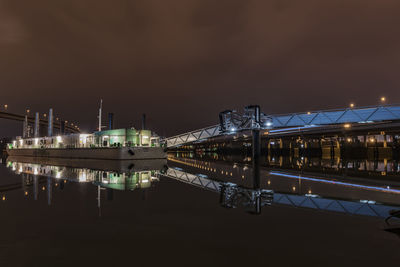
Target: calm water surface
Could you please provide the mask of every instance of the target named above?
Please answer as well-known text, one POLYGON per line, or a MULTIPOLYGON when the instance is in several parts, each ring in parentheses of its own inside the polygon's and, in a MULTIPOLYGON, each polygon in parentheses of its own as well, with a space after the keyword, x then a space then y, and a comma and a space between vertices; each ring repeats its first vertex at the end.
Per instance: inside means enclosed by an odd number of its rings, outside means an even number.
POLYGON ((398 221, 392 219, 389 226, 384 222, 391 210, 400 209, 400 177, 398 165, 395 161, 372 162, 367 160, 344 161, 339 159, 265 158, 262 165, 259 186, 254 182, 250 159, 238 156, 176 154, 170 155, 168 160, 127 162, 100 161, 40 160, 29 158, 9 158, 0 165, 0 209, 1 213, 0 260, 2 266, 109 266, 113 264, 216 266, 259 264, 277 264, 281 266, 337 266, 342 265, 377 266, 400 263, 400 237, 396 234, 398 221))

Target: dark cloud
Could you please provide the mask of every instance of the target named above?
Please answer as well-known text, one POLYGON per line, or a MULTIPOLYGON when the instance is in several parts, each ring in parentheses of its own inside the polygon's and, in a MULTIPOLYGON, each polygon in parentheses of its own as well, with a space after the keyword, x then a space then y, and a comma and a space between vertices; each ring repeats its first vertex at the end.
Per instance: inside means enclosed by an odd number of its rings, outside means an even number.
POLYGON ((116 123, 121 126, 138 125, 141 112, 147 112, 151 126, 168 135, 216 123, 218 111, 228 108, 238 108, 250 103, 259 103, 266 112, 279 113, 346 106, 351 100, 360 105, 376 103, 379 96, 386 94, 391 102, 400 102, 398 70, 400 66, 399 2, 390 0, 376 1, 345 0, 333 1, 222 1, 194 0, 98 1, 47 0, 27 1, 0 1, 0 76, 1 102, 6 102, 17 111, 21 111, 27 106, 34 110, 44 111, 51 106, 60 114, 77 121, 89 129, 95 127, 98 98, 105 98, 105 108, 116 113, 116 123))

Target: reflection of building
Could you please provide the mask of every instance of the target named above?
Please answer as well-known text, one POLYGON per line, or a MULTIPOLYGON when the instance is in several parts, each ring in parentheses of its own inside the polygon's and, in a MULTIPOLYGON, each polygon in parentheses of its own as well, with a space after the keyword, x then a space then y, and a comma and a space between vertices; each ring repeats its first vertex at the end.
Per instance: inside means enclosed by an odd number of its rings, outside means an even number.
POLYGON ((107 199, 112 200, 112 192, 114 189, 119 190, 129 190, 149 188, 154 182, 159 181, 159 176, 166 170, 166 160, 149 160, 117 162, 113 161, 89 160, 85 162, 92 168, 84 168, 85 160, 69 160, 63 161, 59 159, 55 160, 32 158, 27 158, 9 157, 6 165, 22 177, 22 183, 13 189, 23 188, 25 197, 29 195, 29 188, 33 187, 33 191, 34 199, 37 200, 39 191, 46 191, 47 199, 50 206, 52 197, 53 187, 59 187, 61 190, 64 186, 65 182, 88 183, 92 183, 98 187, 98 200, 100 208, 100 189, 107 189, 107 199))
POLYGON ((152 182, 159 180, 159 171, 144 171, 129 173, 119 173, 99 171, 96 175, 93 183, 104 188, 107 188, 119 190, 133 190, 137 188, 149 188, 152 182))

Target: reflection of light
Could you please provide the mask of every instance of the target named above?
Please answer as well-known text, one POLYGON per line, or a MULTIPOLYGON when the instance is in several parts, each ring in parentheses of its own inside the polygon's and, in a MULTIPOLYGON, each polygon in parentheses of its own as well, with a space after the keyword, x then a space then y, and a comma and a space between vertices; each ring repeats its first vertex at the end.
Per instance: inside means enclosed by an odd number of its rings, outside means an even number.
POLYGON ((370 200, 360 200, 360 203, 375 204, 376 204, 376 201, 370 200))
POLYGON ((5 195, 3 195, 2 200, 5 201, 6 199, 5 195))
POLYGON ((34 170, 34 175, 37 175, 38 173, 38 169, 36 167, 34 170))
POLYGON ((28 194, 27 190, 26 192, 25 190, 25 196, 29 195, 28 194))
POLYGON ((323 179, 307 177, 292 175, 284 173, 274 172, 270 172, 270 176, 271 175, 281 176, 289 178, 305 180, 318 182, 323 183, 327 183, 331 184, 347 186, 365 189, 370 190, 376 190, 386 192, 395 193, 400 194, 400 190, 396 189, 380 188, 382 187, 371 186, 356 184, 349 183, 323 179))
POLYGON ((351 124, 344 124, 344 128, 350 128, 351 126, 351 124))
POLYGON ((37 145, 38 145, 39 139, 37 138, 34 139, 34 144, 37 145))
POLYGON ((142 179, 142 181, 140 182, 144 183, 148 183, 150 181, 147 179, 142 179))
POLYGON ((46 189, 44 185, 42 188, 43 191, 46 189))
POLYGON ((231 130, 231 132, 235 132, 236 129, 233 127, 229 130, 231 130))
POLYGON ((62 137, 61 136, 57 136, 57 138, 56 138, 58 143, 61 143, 62 141, 62 137))
POLYGON ((61 178, 61 172, 57 172, 56 177, 57 179, 61 178))

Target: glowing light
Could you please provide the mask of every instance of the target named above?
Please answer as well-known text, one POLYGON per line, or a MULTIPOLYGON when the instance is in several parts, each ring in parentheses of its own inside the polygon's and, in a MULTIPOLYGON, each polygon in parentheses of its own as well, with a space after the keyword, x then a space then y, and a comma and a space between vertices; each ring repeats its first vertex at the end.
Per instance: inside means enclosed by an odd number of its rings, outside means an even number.
POLYGON ((307 115, 310 115, 311 113, 312 112, 307 112, 307 115))
POLYGON ((347 124, 349 123, 345 124, 344 123, 344 128, 350 128, 351 126, 351 124, 347 124))
POLYGON ((34 139, 34 144, 37 145, 38 145, 39 139, 37 138, 34 139))
POLYGON ((86 172, 81 172, 79 176, 79 182, 86 182, 87 178, 86 172))
POLYGON ((62 141, 62 137, 61 136, 57 136, 56 139, 58 143, 61 143, 62 141))
POLYGON ((354 108, 355 104, 354 103, 350 103, 350 108, 354 108))
POLYGON ((382 97, 380 98, 381 102, 385 102, 386 101, 386 97, 382 97))
POLYGON ((4 201, 6 200, 6 196, 4 194, 2 197, 3 202, 4 201))
POLYGON ((229 130, 231 130, 231 132, 235 132, 237 130, 233 127, 229 130))
POLYGON ((351 142, 353 140, 351 138, 347 138, 347 142, 351 142))
POLYGON ((24 194, 25 194, 26 197, 28 194, 28 192, 26 190, 24 194))

